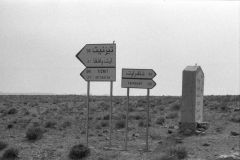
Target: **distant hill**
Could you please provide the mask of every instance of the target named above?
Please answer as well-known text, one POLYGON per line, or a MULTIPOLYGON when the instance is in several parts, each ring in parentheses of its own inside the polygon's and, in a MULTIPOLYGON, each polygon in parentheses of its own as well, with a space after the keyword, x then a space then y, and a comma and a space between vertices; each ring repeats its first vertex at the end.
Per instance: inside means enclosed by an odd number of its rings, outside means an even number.
POLYGON ((57 95, 53 93, 36 93, 38 92, 30 93, 16 93, 4 92, 0 92, 0 95, 57 95))

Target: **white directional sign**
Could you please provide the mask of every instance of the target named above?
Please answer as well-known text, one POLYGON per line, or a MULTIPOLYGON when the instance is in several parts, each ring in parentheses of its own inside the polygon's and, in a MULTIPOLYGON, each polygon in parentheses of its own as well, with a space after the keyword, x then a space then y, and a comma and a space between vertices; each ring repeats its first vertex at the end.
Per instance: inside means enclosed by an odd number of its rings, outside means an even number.
POLYGON ((85 68, 81 73, 80 75, 87 81, 116 81, 116 68, 85 68))
POLYGON ((76 56, 86 67, 116 67, 116 44, 112 43, 114 44, 87 44, 80 50, 76 56))
POLYGON ((128 131, 128 123, 129 105, 129 89, 132 88, 136 88, 147 89, 147 101, 148 105, 147 109, 147 113, 146 140, 146 149, 148 152, 148 145, 149 123, 149 108, 150 104, 149 99, 150 89, 152 89, 157 84, 151 79, 153 78, 157 75, 156 74, 152 69, 122 69, 122 79, 121 84, 122 88, 127 88, 127 95, 128 99, 127 102, 126 121, 125 143, 125 150, 127 150, 128 131))
POLYGON ((88 147, 88 140, 89 120, 89 110, 90 81, 110 81, 110 105, 109 116, 110 114, 109 123, 109 144, 111 147, 112 127, 112 101, 113 85, 113 81, 116 81, 116 45, 113 40, 113 44, 87 44, 78 52, 76 56, 83 64, 86 68, 82 71, 80 75, 87 81, 87 106, 86 137, 86 143, 88 147))
POLYGON ((137 88, 148 89, 152 89, 156 84, 153 80, 149 79, 122 79, 122 88, 137 88))
POLYGON ((137 79, 151 79, 155 77, 156 75, 156 73, 151 69, 123 69, 122 72, 122 78, 137 79))

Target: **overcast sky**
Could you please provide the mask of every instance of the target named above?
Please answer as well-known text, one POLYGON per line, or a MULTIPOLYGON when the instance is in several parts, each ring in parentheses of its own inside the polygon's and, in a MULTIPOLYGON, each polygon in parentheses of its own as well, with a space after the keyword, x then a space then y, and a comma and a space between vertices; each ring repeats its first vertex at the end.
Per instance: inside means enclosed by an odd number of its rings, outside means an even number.
MULTIPOLYGON (((75 56, 80 49, 87 43, 111 43, 115 41, 117 48, 117 80, 114 84, 114 95, 126 95, 126 89, 121 88, 121 68, 145 68, 154 69, 157 75, 153 80, 158 84, 151 91, 151 95, 181 95, 182 89, 182 71, 188 65, 200 65, 204 71, 205 79, 204 94, 208 95, 231 94, 239 94, 240 72, 240 3, 236 1, 195 1, 151 0, 131 0, 120 0, 48 0, 0 0, 0 7, 0 76, 0 92, 17 93, 46 93, 69 94, 86 94, 87 83, 79 76, 80 72, 85 68, 75 56)), ((109 82, 92 82, 91 87, 91 94, 104 95, 109 95, 109 82)), ((146 90, 138 89, 131 89, 130 95, 146 95, 146 90)))

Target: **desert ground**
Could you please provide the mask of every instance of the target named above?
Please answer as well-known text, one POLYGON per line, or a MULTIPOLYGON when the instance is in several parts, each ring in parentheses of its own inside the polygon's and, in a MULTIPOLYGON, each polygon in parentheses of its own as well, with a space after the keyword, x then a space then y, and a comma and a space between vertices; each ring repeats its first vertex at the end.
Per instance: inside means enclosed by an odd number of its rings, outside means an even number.
MULTIPOLYGON (((196 160, 210 160, 223 159, 224 155, 234 155, 231 160, 238 159, 240 142, 240 96, 235 96, 228 95, 224 96, 204 96, 204 121, 209 124, 207 129, 194 134, 179 133, 178 125, 179 121, 181 102, 181 97, 167 96, 150 96, 150 113, 149 144, 150 152, 143 151, 145 147, 146 121, 146 110, 147 104, 146 97, 136 96, 130 98, 129 119, 128 150, 124 152, 125 116, 127 98, 122 96, 113 96, 113 124, 112 147, 108 149, 109 139, 109 114, 110 98, 107 96, 90 96, 90 117, 89 142, 90 154, 84 159, 95 160, 173 160, 182 158, 164 158, 170 151, 177 148, 187 155, 181 159, 196 160)), ((4 160, 4 153, 10 148, 15 148, 18 153, 17 159, 22 160, 70 160, 69 153, 71 149, 74 145, 86 143, 85 129, 87 108, 86 105, 86 96, 70 95, 44 95, 39 96, 33 95, 2 95, 0 98, 0 157, 4 160), (28 130, 32 128, 38 128, 38 133, 42 135, 36 139, 27 137, 28 130)))

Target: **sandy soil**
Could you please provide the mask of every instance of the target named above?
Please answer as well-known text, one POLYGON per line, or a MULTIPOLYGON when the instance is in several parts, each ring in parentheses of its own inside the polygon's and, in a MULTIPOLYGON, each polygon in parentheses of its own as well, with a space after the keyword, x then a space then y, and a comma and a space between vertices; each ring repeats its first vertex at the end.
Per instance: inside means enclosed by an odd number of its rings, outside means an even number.
MULTIPOLYGON (((115 125, 125 120, 126 97, 114 97, 113 102, 113 130, 112 149, 108 150, 109 136, 109 129, 108 116, 110 100, 109 97, 99 96, 91 97, 90 106, 90 121, 89 146, 91 150, 91 155, 86 159, 93 160, 161 160, 160 156, 164 154, 170 147, 179 146, 185 147, 188 154, 186 159, 205 160, 213 160, 222 155, 226 154, 239 153, 240 136, 233 134, 233 132, 240 133, 240 109, 239 102, 240 96, 210 96, 204 97, 204 121, 209 122, 209 128, 201 134, 188 136, 180 134, 178 129, 180 101, 180 97, 172 97, 168 96, 156 97, 151 97, 151 103, 150 114, 151 116, 149 142, 150 152, 144 152, 145 145, 146 121, 146 97, 131 97, 130 102, 129 125, 129 134, 128 151, 123 151, 124 145, 124 137, 125 129, 115 125), (163 123, 157 122, 160 116, 163 123)), ((86 140, 85 132, 86 112, 86 97, 73 95, 66 96, 0 96, 0 141, 8 142, 8 147, 0 151, 0 157, 7 148, 14 147, 19 150, 19 160, 69 160, 68 154, 72 146, 81 143, 85 144, 86 140), (29 141, 26 137, 26 130, 34 126, 40 126, 44 131, 43 137, 35 141, 29 141)))

